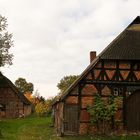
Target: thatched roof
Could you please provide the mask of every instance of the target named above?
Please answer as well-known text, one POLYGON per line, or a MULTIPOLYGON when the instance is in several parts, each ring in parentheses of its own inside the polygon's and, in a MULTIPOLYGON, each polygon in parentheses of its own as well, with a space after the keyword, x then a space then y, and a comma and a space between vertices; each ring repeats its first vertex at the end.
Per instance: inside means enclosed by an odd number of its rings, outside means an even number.
POLYGON ((114 59, 131 60, 140 60, 140 24, 134 24, 129 27, 121 34, 119 36, 117 39, 118 40, 113 41, 111 45, 109 45, 105 52, 99 57, 102 59, 114 59))

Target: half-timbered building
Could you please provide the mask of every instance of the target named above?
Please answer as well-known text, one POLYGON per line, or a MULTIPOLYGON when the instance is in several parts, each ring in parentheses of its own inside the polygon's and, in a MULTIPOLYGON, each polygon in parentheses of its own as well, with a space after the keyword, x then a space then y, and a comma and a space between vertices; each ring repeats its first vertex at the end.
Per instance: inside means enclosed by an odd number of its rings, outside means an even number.
POLYGON ((97 57, 94 52, 91 52, 91 63, 74 83, 70 86, 53 106, 54 110, 55 118, 54 124, 58 133, 69 134, 87 134, 91 130, 90 121, 90 116, 86 108, 89 105, 94 105, 94 94, 100 94, 103 100, 107 100, 109 96, 113 95, 114 96, 118 96, 122 97, 122 101, 112 121, 116 121, 118 122, 116 127, 118 131, 122 130, 131 131, 140 131, 140 106, 139 108, 140 102, 140 17, 137 17, 131 24, 110 43, 97 57))
POLYGON ((23 94, 21 94, 12 82, 0 72, 0 116, 1 120, 3 118, 16 118, 26 116, 30 114, 31 112, 31 104, 23 94))

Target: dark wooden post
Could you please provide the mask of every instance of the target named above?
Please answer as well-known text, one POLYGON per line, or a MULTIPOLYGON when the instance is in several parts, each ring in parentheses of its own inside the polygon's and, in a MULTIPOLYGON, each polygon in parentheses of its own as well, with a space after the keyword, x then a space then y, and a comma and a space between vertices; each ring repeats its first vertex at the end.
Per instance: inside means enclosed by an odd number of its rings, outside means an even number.
MULTIPOLYGON (((81 83, 79 83, 78 88, 78 94, 79 92, 78 97, 78 114, 79 126, 78 131, 80 129, 80 122, 81 108, 81 94, 82 88, 81 83)), ((78 133, 79 133, 80 132, 78 132, 78 133)))
POLYGON ((123 126, 125 130, 126 128, 126 89, 123 89, 123 126))

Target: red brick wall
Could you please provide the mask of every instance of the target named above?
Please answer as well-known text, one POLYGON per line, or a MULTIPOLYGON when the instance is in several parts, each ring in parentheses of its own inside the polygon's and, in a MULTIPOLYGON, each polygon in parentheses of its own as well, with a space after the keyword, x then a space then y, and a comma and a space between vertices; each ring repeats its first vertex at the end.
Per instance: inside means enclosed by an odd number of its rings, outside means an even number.
POLYGON ((81 110, 80 119, 80 121, 85 122, 89 122, 90 116, 90 114, 85 110, 81 110))
POLYGON ((102 90, 102 95, 106 95, 110 96, 111 94, 111 90, 107 87, 109 86, 105 86, 102 90))
POLYGON ((81 104, 82 108, 86 108, 87 106, 91 106, 93 103, 93 97, 82 97, 81 100, 81 104))
POLYGON ((89 124, 87 123, 80 123, 80 127, 79 132, 80 135, 88 134, 89 130, 89 124))
POLYGON ((95 93, 99 93, 98 92, 95 86, 93 85, 87 84, 87 86, 86 84, 82 90, 82 95, 94 95, 95 93))

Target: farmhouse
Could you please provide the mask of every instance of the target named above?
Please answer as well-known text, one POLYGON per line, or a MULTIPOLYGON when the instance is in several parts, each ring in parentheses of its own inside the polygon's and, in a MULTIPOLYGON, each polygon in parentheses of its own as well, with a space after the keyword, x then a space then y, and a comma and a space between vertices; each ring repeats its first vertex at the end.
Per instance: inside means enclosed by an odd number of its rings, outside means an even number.
POLYGON ((94 105, 95 94, 100 94, 102 99, 106 101, 111 95, 121 97, 122 101, 120 102, 119 107, 117 111, 112 119, 112 123, 118 121, 113 126, 119 131, 127 130, 128 131, 140 131, 140 106, 139 108, 140 102, 140 17, 137 17, 131 24, 110 43, 97 57, 95 52, 91 52, 91 63, 74 83, 70 86, 53 106, 55 117, 54 125, 56 129, 59 134, 86 134, 90 131, 94 133, 97 129, 93 129, 90 125, 90 116, 87 110, 87 106, 94 105))
POLYGON ((20 93, 12 82, 1 73, 0 74, 0 118, 17 118, 24 115, 25 116, 29 115, 31 112, 31 105, 30 103, 24 95, 20 93))

